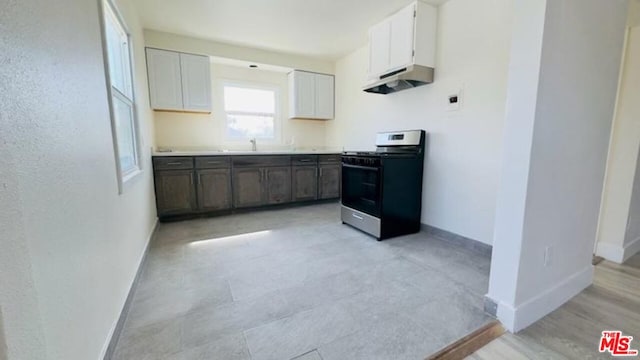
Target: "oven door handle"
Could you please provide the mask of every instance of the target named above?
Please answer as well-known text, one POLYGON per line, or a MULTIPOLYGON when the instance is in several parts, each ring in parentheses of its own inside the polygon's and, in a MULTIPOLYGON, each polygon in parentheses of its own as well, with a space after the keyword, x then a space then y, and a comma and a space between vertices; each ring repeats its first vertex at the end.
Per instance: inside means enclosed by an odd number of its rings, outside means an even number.
POLYGON ((343 162, 342 166, 348 168, 359 169, 375 171, 379 171, 379 168, 375 167, 371 167, 365 166, 356 165, 344 164, 343 162))

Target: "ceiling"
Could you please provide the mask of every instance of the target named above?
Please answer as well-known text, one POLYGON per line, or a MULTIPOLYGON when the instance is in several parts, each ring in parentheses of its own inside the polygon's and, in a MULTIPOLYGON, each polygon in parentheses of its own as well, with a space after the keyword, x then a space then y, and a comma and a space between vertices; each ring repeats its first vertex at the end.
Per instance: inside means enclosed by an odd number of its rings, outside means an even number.
MULTIPOLYGON (((304 55, 329 60, 334 60, 347 54, 367 42, 367 28, 409 3, 413 0, 179 0, 134 0, 144 27, 150 29, 274 51, 304 55)), ((430 4, 439 5, 447 0, 428 0, 430 4)))

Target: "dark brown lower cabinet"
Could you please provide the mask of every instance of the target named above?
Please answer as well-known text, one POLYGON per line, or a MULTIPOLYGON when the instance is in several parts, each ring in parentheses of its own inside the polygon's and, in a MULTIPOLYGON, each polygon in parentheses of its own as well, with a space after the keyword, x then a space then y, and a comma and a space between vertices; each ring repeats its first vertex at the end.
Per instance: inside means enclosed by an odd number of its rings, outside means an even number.
POLYGON ((233 172, 233 191, 234 207, 236 208, 251 207, 263 205, 264 201, 263 180, 264 175, 261 168, 253 168, 235 168, 233 172))
POLYGON ((318 195, 319 199, 325 199, 336 198, 340 197, 341 191, 341 164, 319 164, 319 178, 318 195))
POLYGON ((235 168, 233 173, 234 205, 236 208, 253 207, 265 205, 286 203, 291 201, 291 167, 248 167, 246 168, 235 168))
POLYGON ((268 167, 263 169, 265 176, 265 186, 266 204, 277 204, 286 203, 291 201, 291 167, 268 167))
POLYGON ((202 156, 188 157, 154 156, 153 160, 158 214, 162 219, 180 215, 211 213, 238 208, 250 208, 278 204, 336 198, 340 198, 341 168, 339 154, 330 155, 293 155, 202 156))
POLYGON ((192 170, 170 170, 166 171, 155 171, 155 185, 158 216, 174 215, 190 213, 196 210, 196 194, 194 184, 194 174, 192 170))
POLYGON ((196 176, 198 209, 204 211, 209 211, 226 210, 232 208, 232 197, 231 170, 228 168, 212 169, 196 170, 196 176))
POLYGON ((303 201, 316 200, 318 197, 318 169, 316 165, 311 166, 296 166, 292 167, 292 193, 293 201, 303 201))

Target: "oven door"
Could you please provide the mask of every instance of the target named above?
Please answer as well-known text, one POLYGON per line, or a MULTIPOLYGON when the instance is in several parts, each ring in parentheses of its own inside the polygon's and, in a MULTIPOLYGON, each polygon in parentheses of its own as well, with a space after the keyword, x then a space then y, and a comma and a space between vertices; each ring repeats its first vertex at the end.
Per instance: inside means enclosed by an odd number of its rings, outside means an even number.
POLYGON ((353 209, 363 212, 376 217, 380 217, 381 193, 381 168, 348 164, 342 163, 342 204, 353 209))

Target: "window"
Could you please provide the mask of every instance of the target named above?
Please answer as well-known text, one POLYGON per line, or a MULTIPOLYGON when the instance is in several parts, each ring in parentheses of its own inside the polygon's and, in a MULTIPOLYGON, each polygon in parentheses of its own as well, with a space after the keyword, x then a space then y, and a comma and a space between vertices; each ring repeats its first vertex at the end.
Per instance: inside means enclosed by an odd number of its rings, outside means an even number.
POLYGON ((232 140, 237 140, 254 138, 272 140, 276 140, 276 89, 270 88, 244 85, 224 84, 224 107, 226 115, 226 138, 232 140))
POLYGON ((111 118, 120 188, 122 192, 122 184, 134 176, 140 171, 138 150, 138 139, 132 74, 131 65, 132 61, 131 56, 129 36, 122 21, 109 1, 103 0, 104 26, 104 39, 107 63, 111 118))

